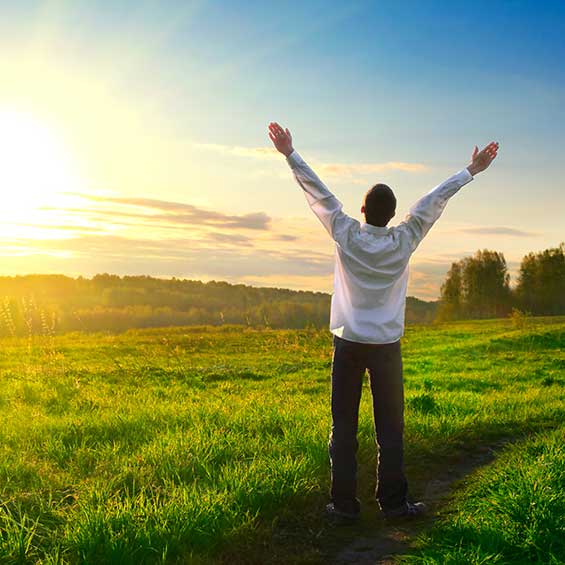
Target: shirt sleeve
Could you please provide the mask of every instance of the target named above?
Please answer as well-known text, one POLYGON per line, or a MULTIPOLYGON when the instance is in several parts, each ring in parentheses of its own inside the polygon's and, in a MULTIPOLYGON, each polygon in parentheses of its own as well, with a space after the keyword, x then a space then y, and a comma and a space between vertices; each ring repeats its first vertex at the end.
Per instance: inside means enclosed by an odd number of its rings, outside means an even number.
POLYGON ((398 229, 405 234, 409 242, 411 251, 414 251, 433 225, 440 217, 449 199, 458 192, 461 187, 473 180, 473 177, 467 169, 463 169, 433 189, 414 204, 403 222, 399 224, 398 229))
POLYGON ((342 210, 342 203, 336 198, 295 150, 287 157, 287 161, 291 168, 298 183, 303 190, 308 203, 314 213, 319 219, 330 235, 337 243, 343 242, 350 230, 358 221, 345 214, 342 210))

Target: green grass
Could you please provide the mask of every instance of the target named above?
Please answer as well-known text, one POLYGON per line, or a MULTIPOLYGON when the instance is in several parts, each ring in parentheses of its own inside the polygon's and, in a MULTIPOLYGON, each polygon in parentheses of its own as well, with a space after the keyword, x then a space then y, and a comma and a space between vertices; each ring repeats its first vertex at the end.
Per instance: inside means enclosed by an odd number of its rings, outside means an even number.
MULTIPOLYGON (((0 563, 253 563, 326 562, 329 533, 321 517, 328 486, 327 441, 330 423, 329 402, 331 339, 326 331, 225 328, 180 328, 132 331, 119 335, 87 334, 0 340, 0 563)), ((406 468, 414 494, 421 495, 426 483, 450 462, 491 441, 555 428, 565 418, 565 319, 533 319, 527 328, 515 328, 511 321, 487 321, 409 328, 403 343, 406 395, 406 468)), ((377 524, 373 500, 375 454, 369 391, 365 385, 360 416, 360 496, 365 507, 364 521, 377 524)), ((431 536, 427 547, 432 554, 443 538, 431 536)), ((494 529, 507 527, 494 513, 491 524, 494 529)), ((554 557, 564 560, 563 546, 554 546, 554 557)), ((554 473, 563 486, 563 466, 554 473)))
POLYGON ((474 474, 468 479, 466 488, 459 493, 442 519, 433 529, 419 540, 419 553, 404 560, 410 563, 433 564, 504 564, 508 563, 541 564, 559 564, 565 562, 565 426, 518 443, 505 451, 496 463, 474 474))

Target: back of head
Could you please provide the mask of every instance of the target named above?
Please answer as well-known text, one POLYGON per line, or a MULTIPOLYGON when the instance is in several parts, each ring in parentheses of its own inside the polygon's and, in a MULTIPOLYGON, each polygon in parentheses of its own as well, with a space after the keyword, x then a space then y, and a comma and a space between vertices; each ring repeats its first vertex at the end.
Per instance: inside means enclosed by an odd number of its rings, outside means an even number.
POLYGON ((363 204, 366 223, 377 226, 385 226, 395 214, 396 206, 396 198, 391 188, 387 185, 379 183, 370 188, 365 195, 363 204))

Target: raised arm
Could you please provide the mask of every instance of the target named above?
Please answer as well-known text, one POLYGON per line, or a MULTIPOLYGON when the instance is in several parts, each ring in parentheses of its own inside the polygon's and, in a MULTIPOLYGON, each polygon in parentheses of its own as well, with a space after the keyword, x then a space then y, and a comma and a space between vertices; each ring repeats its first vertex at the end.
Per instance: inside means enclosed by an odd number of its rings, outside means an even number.
POLYGON ((463 186, 472 180, 474 176, 487 169, 496 157, 499 146, 497 142, 491 142, 481 152, 476 145, 471 158, 471 162, 466 168, 452 176, 432 190, 413 205, 405 220, 398 226, 399 230, 405 234, 408 239, 411 250, 415 250, 418 245, 441 215, 449 199, 463 186))
POLYGON ((342 204, 330 191, 314 172, 293 148, 291 132, 287 129, 284 130, 278 123, 274 122, 269 125, 269 136, 278 151, 285 155, 298 183, 302 188, 311 208, 334 240, 338 243, 342 242, 349 232, 358 222, 345 214, 342 210, 342 204))

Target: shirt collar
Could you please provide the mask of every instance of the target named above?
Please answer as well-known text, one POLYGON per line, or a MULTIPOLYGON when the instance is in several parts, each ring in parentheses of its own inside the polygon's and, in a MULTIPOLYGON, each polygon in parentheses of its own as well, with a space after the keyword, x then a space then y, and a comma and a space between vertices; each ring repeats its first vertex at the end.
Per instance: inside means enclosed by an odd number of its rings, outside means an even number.
POLYGON ((389 227, 385 226, 375 226, 371 224, 366 223, 362 223, 361 226, 361 230, 364 231, 371 233, 384 235, 388 233, 389 229, 389 227))

